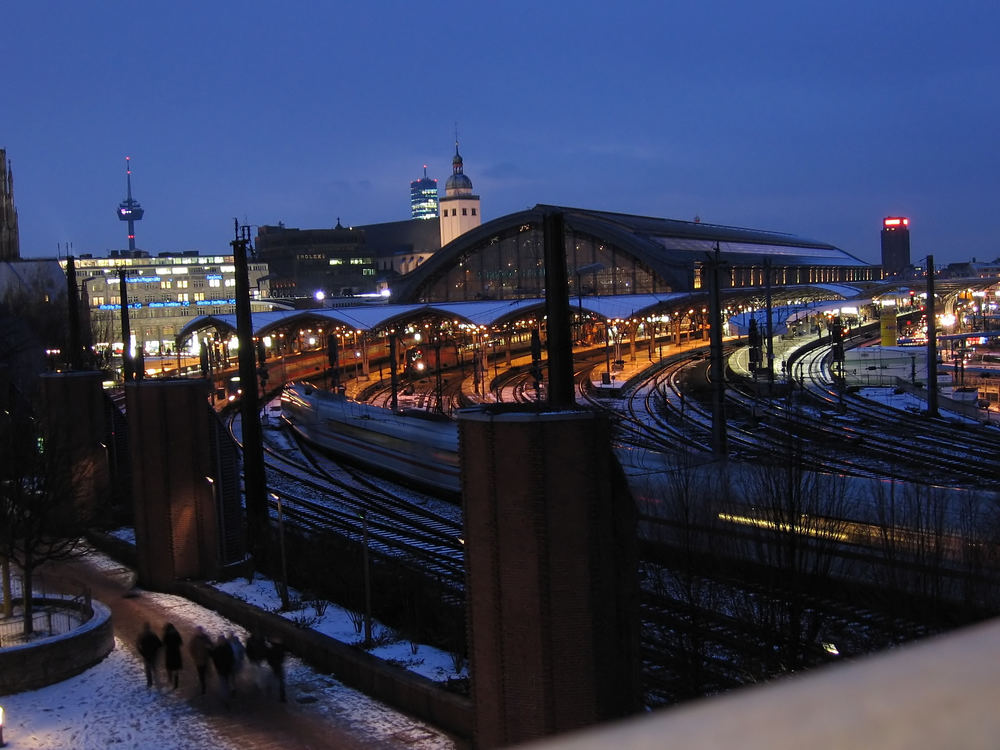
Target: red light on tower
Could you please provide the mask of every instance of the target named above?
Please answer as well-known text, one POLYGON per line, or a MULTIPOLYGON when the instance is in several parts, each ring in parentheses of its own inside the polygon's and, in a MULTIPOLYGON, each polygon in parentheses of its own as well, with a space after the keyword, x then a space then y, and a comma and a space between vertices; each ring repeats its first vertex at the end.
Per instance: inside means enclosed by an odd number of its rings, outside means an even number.
POLYGON ((886 217, 883 222, 884 227, 889 229, 902 226, 903 227, 908 227, 909 219, 904 217, 886 217))

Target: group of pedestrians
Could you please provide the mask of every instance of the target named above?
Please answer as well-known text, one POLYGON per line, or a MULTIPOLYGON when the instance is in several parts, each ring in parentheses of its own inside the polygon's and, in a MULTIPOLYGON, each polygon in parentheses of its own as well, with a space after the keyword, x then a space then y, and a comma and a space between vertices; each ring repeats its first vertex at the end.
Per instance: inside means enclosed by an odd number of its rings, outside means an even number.
MULTIPOLYGON (((198 626, 188 644, 188 651, 197 672, 201 694, 206 695, 209 669, 212 668, 217 676, 223 698, 227 700, 235 692, 237 679, 243 673, 248 662, 253 675, 249 681, 257 687, 261 688, 261 675, 265 662, 277 682, 280 702, 286 700, 284 671, 285 649, 279 638, 266 639, 261 633, 255 632, 248 637, 245 645, 232 631, 219 635, 214 641, 202 627, 198 626)), ((144 662, 147 688, 158 685, 157 675, 159 656, 162 649, 168 686, 175 690, 179 685, 179 675, 183 667, 182 650, 183 640, 179 632, 171 622, 164 625, 162 637, 158 636, 146 621, 137 642, 137 648, 144 662)))

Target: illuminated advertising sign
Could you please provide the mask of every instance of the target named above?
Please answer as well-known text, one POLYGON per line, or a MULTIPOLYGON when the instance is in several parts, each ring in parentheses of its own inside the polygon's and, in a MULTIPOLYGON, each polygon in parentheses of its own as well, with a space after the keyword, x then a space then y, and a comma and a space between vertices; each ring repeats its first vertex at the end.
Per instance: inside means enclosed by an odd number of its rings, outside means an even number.
POLYGON ((897 321, 896 310, 894 307, 882 308, 880 319, 881 343, 882 346, 893 346, 897 345, 897 321))

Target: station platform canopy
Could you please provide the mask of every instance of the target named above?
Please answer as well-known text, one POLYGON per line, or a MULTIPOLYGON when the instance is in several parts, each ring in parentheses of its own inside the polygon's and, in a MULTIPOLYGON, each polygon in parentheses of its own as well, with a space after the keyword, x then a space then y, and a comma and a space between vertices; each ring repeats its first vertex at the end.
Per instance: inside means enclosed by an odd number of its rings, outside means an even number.
MULTIPOLYGON (((502 326, 533 315, 545 315, 545 298, 402 304, 361 304, 356 306, 252 313, 252 332, 255 337, 299 326, 337 326, 363 332, 381 330, 429 317, 436 317, 477 327, 502 326)), ((569 302, 572 309, 606 321, 618 321, 660 314, 673 314, 693 304, 701 309, 707 302, 707 292, 692 292, 570 297, 569 302)), ((237 328, 236 314, 198 316, 190 320, 181 330, 176 339, 182 341, 202 330, 212 328, 235 332, 237 328)), ((857 289, 840 285, 829 285, 834 288, 821 290, 841 297, 857 293, 857 289)), ((844 298, 827 303, 833 307, 845 305, 844 298)), ((870 303, 869 298, 855 304, 870 303)), ((817 311, 815 302, 810 310, 817 311)), ((742 296, 748 290, 738 290, 742 296)))
MULTIPOLYGON (((545 299, 534 299, 394 305, 370 305, 251 313, 253 336, 260 336, 299 325, 314 325, 318 322, 363 331, 383 329, 428 316, 435 316, 479 327, 502 325, 535 314, 544 314, 545 299)), ((587 296, 571 299, 572 307, 605 320, 621 320, 649 314, 659 309, 681 305, 694 295, 683 293, 606 296, 587 296)), ((236 314, 197 316, 189 321, 176 337, 180 342, 206 328, 237 331, 236 314)))
MULTIPOLYGON (((832 300, 798 305, 778 306, 772 308, 772 330, 775 335, 787 334, 791 325, 818 315, 841 312, 846 310, 855 311, 859 307, 872 303, 871 297, 866 299, 832 300)), ((729 319, 730 332, 737 335, 746 335, 750 328, 750 321, 755 320, 759 330, 764 331, 766 324, 766 310, 762 309, 739 314, 729 319)))

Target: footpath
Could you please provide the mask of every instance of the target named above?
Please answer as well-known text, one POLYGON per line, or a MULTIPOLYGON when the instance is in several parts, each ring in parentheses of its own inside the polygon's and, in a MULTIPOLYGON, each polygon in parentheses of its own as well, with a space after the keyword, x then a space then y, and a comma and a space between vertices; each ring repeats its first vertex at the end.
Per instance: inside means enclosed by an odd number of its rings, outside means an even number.
MULTIPOLYGON (((232 747, 248 750, 279 748, 283 750, 318 750, 322 748, 400 748, 418 746, 431 735, 437 738, 436 747, 463 747, 437 730, 415 727, 416 721, 402 716, 400 736, 396 740, 372 737, 364 731, 363 722, 354 722, 349 712, 331 711, 319 701, 310 686, 296 684, 290 679, 287 688, 287 702, 279 702, 276 690, 241 690, 229 699, 223 695, 214 674, 209 675, 209 688, 203 696, 186 645, 206 619, 198 614, 202 609, 185 601, 183 606, 169 606, 176 598, 149 594, 133 587, 134 575, 128 568, 104 569, 85 559, 45 563, 40 571, 51 589, 60 587, 73 592, 88 587, 93 597, 111 609, 114 629, 119 649, 123 645, 136 653, 135 645, 144 624, 148 622, 158 633, 166 622, 174 623, 184 639, 184 664, 177 693, 232 747)), ((165 681, 161 663, 160 680, 165 681)), ((218 634, 206 628, 212 637, 218 634)))

